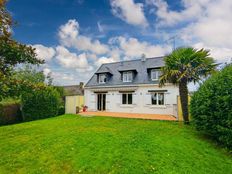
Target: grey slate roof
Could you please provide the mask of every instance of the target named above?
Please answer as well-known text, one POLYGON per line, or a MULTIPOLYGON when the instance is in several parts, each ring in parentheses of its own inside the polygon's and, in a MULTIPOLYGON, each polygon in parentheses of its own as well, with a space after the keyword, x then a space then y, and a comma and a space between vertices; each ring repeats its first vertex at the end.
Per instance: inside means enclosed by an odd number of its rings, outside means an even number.
POLYGON ((79 85, 64 86, 63 85, 64 91, 64 96, 71 96, 78 95, 83 96, 84 94, 83 85, 82 81, 79 85))
POLYGON ((147 84, 156 84, 159 82, 157 81, 151 81, 148 75, 148 69, 155 68, 163 67, 164 65, 164 57, 156 57, 152 58, 148 58, 144 61, 141 61, 141 59, 135 60, 118 62, 103 64, 100 67, 87 83, 84 87, 92 87, 107 86, 122 85, 126 85, 147 84), (129 71, 127 70, 132 70, 137 72, 132 82, 123 82, 121 79, 121 75, 120 71, 129 71), (103 84, 99 84, 97 80, 97 74, 102 73, 108 73, 109 71, 111 75, 107 82, 103 84))

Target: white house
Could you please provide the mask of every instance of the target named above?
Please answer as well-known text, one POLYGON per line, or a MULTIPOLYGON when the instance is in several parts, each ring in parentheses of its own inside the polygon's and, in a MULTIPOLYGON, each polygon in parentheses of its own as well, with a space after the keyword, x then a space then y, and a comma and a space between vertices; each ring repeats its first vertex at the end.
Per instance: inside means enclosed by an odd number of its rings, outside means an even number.
POLYGON ((160 89, 159 84, 160 67, 164 66, 164 62, 163 57, 156 57, 154 58, 143 58, 139 60, 134 60, 103 64, 101 66, 86 84, 84 90, 85 101, 85 105, 88 106, 88 111, 104 111, 113 112, 136 113, 163 114, 166 115, 172 115, 177 117, 177 105, 178 87, 171 84, 167 84, 160 89))

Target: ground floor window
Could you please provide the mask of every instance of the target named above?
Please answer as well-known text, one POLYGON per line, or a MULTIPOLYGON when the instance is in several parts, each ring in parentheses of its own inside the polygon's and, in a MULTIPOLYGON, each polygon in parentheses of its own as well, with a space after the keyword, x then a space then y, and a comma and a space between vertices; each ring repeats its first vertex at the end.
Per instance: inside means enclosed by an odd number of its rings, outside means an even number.
POLYGON ((152 93, 151 96, 151 101, 152 105, 164 105, 164 93, 160 93, 156 92, 157 93, 152 93))
POLYGON ((122 104, 132 104, 132 99, 133 101, 132 97, 132 93, 123 93, 122 96, 122 104))

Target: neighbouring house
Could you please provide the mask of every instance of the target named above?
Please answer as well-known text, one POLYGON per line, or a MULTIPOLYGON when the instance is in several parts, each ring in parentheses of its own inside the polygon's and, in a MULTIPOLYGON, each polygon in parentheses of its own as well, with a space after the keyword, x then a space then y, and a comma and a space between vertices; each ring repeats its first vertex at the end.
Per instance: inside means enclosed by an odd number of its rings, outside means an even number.
POLYGON ((64 90, 64 95, 67 96, 76 96, 74 95, 84 96, 84 87, 83 89, 84 83, 82 82, 80 82, 79 85, 73 85, 67 86, 63 86, 64 90))
POLYGON ((67 114, 71 113, 74 114, 81 110, 81 109, 84 104, 84 83, 82 82, 81 81, 79 85, 63 86, 64 90, 65 102, 65 113, 67 114))
POLYGON ((166 84, 163 88, 159 87, 159 83, 160 69, 164 64, 164 57, 146 58, 144 56, 139 60, 134 60, 111 63, 103 64, 100 67, 86 84, 84 89, 85 103, 88 107, 88 111, 104 111, 113 112, 136 113, 156 114, 167 115, 172 115, 177 117, 177 97, 179 93, 178 87, 171 84, 166 84))

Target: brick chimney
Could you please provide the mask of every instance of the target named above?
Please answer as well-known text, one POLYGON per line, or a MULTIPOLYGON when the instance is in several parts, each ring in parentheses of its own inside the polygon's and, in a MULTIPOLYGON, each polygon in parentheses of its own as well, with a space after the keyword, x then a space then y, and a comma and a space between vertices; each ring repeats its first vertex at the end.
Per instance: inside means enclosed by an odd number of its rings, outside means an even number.
POLYGON ((141 56, 141 61, 144 62, 146 61, 146 55, 143 53, 141 56))

